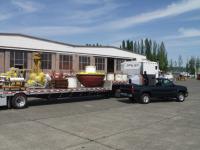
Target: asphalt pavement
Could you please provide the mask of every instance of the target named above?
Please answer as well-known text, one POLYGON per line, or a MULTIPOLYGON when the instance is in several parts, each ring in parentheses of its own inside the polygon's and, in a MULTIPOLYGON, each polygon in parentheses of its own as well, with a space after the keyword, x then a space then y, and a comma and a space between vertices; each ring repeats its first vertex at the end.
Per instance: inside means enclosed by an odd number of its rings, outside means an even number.
POLYGON ((30 100, 28 108, 20 110, 0 108, 0 150, 70 150, 147 150, 200 150, 200 81, 194 80, 189 80, 187 81, 180 81, 176 84, 186 85, 189 90, 189 96, 185 102, 180 103, 173 100, 158 100, 146 105, 145 104, 133 103, 126 98, 120 98, 98 99, 93 98, 87 99, 80 98, 64 100, 53 100, 49 101, 45 100, 30 100))

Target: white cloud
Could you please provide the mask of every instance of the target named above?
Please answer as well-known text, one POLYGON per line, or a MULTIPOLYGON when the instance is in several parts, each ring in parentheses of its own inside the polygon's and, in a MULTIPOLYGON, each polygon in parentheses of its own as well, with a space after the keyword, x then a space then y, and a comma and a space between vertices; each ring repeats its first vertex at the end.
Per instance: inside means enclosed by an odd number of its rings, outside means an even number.
POLYGON ((15 6, 15 8, 21 9, 22 10, 21 12, 17 11, 14 9, 7 8, 1 7, 0 14, 0 21, 1 21, 13 18, 14 17, 19 16, 21 14, 27 13, 31 13, 42 9, 43 7, 44 6, 39 3, 33 2, 34 1, 22 0, 12 0, 11 3, 11 4, 15 6))
POLYGON ((180 37, 187 37, 185 38, 192 37, 199 37, 200 35, 200 29, 190 28, 188 29, 184 28, 180 28, 179 31, 180 35, 181 33, 180 37))
POLYGON ((118 29, 122 29, 139 24, 145 23, 151 21, 163 18, 168 17, 176 16, 187 12, 195 10, 200 9, 200 0, 183 0, 177 3, 173 3, 165 8, 156 10, 151 12, 143 13, 139 15, 129 17, 114 21, 111 22, 105 25, 106 26, 109 28, 114 29, 112 28, 118 29))
POLYGON ((30 12, 34 12, 40 10, 43 6, 40 4, 33 1, 25 0, 12 0, 12 4, 21 9, 25 12, 32 13, 30 12))
POLYGON ((12 15, 11 14, 7 14, 3 13, 0 12, 0 21, 6 20, 12 17, 12 15))
POLYGON ((73 2, 80 4, 87 4, 85 5, 92 4, 99 4, 100 2, 100 0, 73 0, 73 2))
POLYGON ((73 3, 79 4, 90 5, 94 5, 107 3, 114 2, 114 0, 72 0, 73 3))
POLYGON ((200 20, 200 16, 195 16, 193 17, 188 18, 186 19, 182 19, 185 21, 199 21, 200 20))
MULTIPOLYGON (((178 39, 174 40, 166 40, 165 43, 167 47, 167 49, 173 48, 182 49, 182 50, 190 48, 190 49, 194 47, 199 47, 200 45, 199 39, 178 39)), ((197 50, 199 49, 195 49, 193 50, 197 50)))
POLYGON ((185 51, 184 53, 179 51, 176 52, 181 53, 187 56, 191 55, 195 55, 200 56, 199 50, 200 44, 200 29, 192 28, 180 28, 179 27, 178 32, 176 35, 172 35, 170 36, 164 37, 165 43, 168 50, 171 51, 172 56, 173 56, 175 51, 173 50, 178 50, 185 51))
POLYGON ((178 29, 178 34, 174 35, 167 36, 163 39, 171 40, 185 38, 189 38, 200 37, 200 29, 192 28, 182 28, 184 27, 178 29))
POLYGON ((71 24, 90 24, 99 22, 108 20, 108 18, 112 18, 116 15, 113 15, 116 10, 122 7, 126 6, 126 4, 116 3, 112 0, 101 0, 103 1, 98 1, 99 4, 94 6, 87 9, 83 8, 85 7, 71 10, 67 13, 65 17, 62 17, 63 19, 68 21, 71 24))
POLYGON ((78 34, 87 33, 91 31, 91 28, 78 27, 72 26, 34 26, 30 27, 18 27, 10 29, 2 29, 2 31, 0 29, 0 32, 4 31, 4 32, 15 33, 17 32, 20 33, 31 35, 49 36, 53 36, 72 35, 78 34))

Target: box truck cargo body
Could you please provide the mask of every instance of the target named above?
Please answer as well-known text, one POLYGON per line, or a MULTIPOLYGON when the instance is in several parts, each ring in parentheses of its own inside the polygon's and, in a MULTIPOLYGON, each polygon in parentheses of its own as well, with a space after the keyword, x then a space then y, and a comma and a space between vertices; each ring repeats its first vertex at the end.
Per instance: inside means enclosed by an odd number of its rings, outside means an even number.
POLYGON ((128 77, 132 82, 133 83, 138 84, 142 84, 141 76, 146 72, 147 76, 148 76, 149 82, 150 85, 154 84, 155 80, 155 79, 159 77, 159 64, 156 62, 145 60, 143 61, 127 61, 121 64, 121 69, 123 73, 128 75, 128 77))

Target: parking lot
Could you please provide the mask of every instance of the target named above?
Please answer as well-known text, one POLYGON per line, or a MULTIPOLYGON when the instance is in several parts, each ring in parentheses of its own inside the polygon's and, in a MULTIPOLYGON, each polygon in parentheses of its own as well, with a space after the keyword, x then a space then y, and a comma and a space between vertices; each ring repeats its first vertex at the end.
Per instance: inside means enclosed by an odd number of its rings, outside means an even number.
POLYGON ((3 150, 11 149, 20 150, 27 150, 31 149, 38 150, 77 150, 81 149, 90 150, 110 150, 114 149, 143 150, 196 150, 200 150, 200 81, 194 80, 190 80, 186 81, 179 81, 178 84, 186 85, 189 90, 189 96, 184 103, 179 103, 172 100, 160 101, 153 102, 147 105, 135 103, 131 103, 128 99, 124 98, 96 99, 86 99, 88 100, 77 99, 61 101, 56 101, 52 100, 48 102, 45 100, 39 100, 31 101, 29 107, 26 109, 19 110, 0 108, 0 149, 3 150))

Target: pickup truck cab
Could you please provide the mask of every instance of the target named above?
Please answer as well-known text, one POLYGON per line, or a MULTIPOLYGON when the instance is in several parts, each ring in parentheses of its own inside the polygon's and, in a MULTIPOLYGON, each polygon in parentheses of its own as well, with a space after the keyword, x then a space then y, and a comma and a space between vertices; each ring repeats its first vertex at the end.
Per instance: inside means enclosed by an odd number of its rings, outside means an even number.
POLYGON ((141 103, 148 104, 152 99, 153 98, 177 98, 175 99, 179 102, 183 102, 188 95, 188 92, 187 87, 179 85, 175 85, 173 82, 168 79, 162 78, 157 78, 156 81, 155 85, 143 86, 145 85, 127 84, 121 85, 120 90, 122 95, 125 95, 129 97, 130 99, 135 100, 140 100, 141 103))

